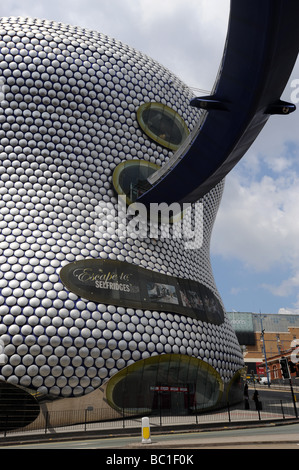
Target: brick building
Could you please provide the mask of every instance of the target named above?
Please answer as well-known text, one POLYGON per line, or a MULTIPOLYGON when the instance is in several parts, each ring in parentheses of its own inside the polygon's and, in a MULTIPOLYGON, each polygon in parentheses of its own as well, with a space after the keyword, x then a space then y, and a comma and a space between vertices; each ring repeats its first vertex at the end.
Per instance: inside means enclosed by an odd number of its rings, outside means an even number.
POLYGON ((249 374, 253 372, 259 376, 266 376, 265 359, 265 353, 271 381, 277 381, 282 380, 280 361, 281 357, 287 357, 290 363, 290 370, 293 380, 297 377, 299 382, 299 363, 292 363, 291 359, 295 357, 292 354, 296 348, 291 346, 297 339, 299 347, 299 315, 273 314, 258 314, 246 312, 229 312, 228 316, 235 331, 243 351, 244 361, 249 374))

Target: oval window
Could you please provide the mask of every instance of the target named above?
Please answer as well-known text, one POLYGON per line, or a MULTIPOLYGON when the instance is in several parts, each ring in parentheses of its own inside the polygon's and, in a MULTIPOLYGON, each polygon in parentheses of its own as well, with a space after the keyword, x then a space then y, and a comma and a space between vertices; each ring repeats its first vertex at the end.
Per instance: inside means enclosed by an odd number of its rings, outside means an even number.
POLYGON ((137 119, 144 132, 152 139, 161 145, 172 150, 177 150, 187 137, 189 133, 187 126, 181 117, 174 110, 163 104, 150 102, 142 105, 137 112, 137 119))
POLYGON ((131 160, 120 163, 115 169, 113 175, 113 185, 117 193, 121 195, 125 195, 128 204, 135 202, 138 197, 151 187, 150 186, 146 179, 156 171, 160 169, 160 166, 144 160, 131 160))

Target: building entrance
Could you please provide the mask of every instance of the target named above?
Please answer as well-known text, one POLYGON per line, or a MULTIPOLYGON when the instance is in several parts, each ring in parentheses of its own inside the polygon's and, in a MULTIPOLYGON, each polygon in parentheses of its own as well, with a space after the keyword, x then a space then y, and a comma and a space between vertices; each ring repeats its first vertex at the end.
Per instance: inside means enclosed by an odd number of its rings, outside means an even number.
POLYGON ((168 410, 176 414, 186 414, 195 407, 195 384, 188 384, 184 386, 158 386, 154 387, 153 407, 152 405, 153 410, 168 410))
POLYGON ((177 414, 187 414, 199 410, 215 406, 222 395, 223 385, 219 374, 205 362, 193 357, 172 354, 155 356, 135 363, 112 377, 107 385, 107 399, 110 406, 123 412, 130 414, 144 412, 155 412, 164 410, 177 414))

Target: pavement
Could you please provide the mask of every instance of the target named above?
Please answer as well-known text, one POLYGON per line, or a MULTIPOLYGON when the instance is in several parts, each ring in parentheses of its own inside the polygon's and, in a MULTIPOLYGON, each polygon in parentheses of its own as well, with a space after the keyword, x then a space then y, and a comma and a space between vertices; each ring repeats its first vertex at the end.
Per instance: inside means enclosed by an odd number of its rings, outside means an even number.
POLYGON ((61 432, 53 434, 15 435, 0 438, 0 449, 18 446, 35 446, 60 444, 60 449, 64 442, 67 446, 71 442, 73 448, 79 442, 92 442, 91 447, 98 440, 102 441, 101 447, 105 449, 105 440, 115 440, 114 449, 139 449, 152 451, 162 449, 194 449, 257 448, 299 448, 299 426, 298 433, 294 432, 299 424, 299 420, 294 418, 290 420, 279 420, 271 423, 272 420, 228 423, 207 423, 203 425, 178 425, 160 426, 151 427, 151 443, 142 443, 140 426, 131 428, 121 429, 74 431, 61 432), (248 429, 250 429, 250 435, 247 435, 248 429))
MULTIPOLYGON (((270 449, 268 448, 283 449, 287 448, 299 450, 299 434, 287 433, 282 433, 280 429, 275 424, 275 433, 267 433, 263 434, 259 433, 251 435, 246 435, 240 432, 240 427, 238 432, 239 436, 227 433, 227 428, 221 430, 221 433, 217 433, 217 438, 214 432, 205 432, 203 437, 199 434, 196 436, 192 435, 183 439, 181 435, 178 439, 172 439, 171 442, 167 442, 167 449, 243 449, 247 448, 256 449, 270 449)), ((126 446, 127 449, 133 448, 153 450, 154 449, 165 449, 165 441, 159 440, 159 436, 152 436, 152 443, 148 444, 136 443, 126 446)))
POLYGON ((299 448, 299 427, 297 433, 293 430, 297 428, 290 425, 299 425, 299 420, 287 412, 284 418, 276 412, 262 411, 262 420, 258 418, 257 412, 253 410, 248 411, 242 410, 231 410, 229 421, 227 412, 220 412, 206 417, 199 415, 199 419, 190 424, 190 417, 182 417, 177 421, 166 421, 163 416, 162 427, 158 417, 151 419, 151 444, 145 444, 138 440, 141 435, 141 418, 126 422, 125 427, 123 422, 89 423, 68 428, 59 428, 22 433, 9 433, 5 436, 0 437, 0 449, 25 445, 29 446, 53 443, 82 442, 92 440, 119 439, 121 449, 123 441, 126 449, 166 449, 227 448, 299 448), (290 432, 286 432, 287 426, 291 426, 290 432), (247 429, 251 429, 250 435, 246 435, 247 429), (275 433, 271 432, 275 428, 275 433))

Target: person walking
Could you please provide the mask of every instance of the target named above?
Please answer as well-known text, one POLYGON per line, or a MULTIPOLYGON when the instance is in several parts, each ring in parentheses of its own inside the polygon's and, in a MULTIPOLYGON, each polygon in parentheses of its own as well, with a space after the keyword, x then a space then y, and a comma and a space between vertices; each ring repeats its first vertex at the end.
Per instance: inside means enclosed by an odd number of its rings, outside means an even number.
POLYGON ((259 394, 257 390, 256 389, 253 395, 253 401, 255 402, 256 410, 261 410, 262 408, 262 404, 259 400, 259 394))
POLYGON ((249 401, 248 384, 246 383, 244 387, 244 398, 245 410, 249 410, 250 408, 249 401))

